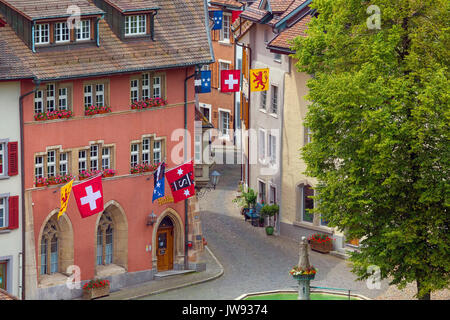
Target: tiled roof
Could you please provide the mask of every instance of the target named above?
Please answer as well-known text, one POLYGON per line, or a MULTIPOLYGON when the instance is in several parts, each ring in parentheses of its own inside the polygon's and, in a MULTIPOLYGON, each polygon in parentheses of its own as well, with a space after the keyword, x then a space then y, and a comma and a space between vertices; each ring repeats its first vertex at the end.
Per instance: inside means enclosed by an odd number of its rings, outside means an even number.
POLYGON ((267 46, 269 48, 279 48, 287 50, 292 52, 291 47, 290 41, 291 41, 298 36, 307 37, 305 32, 307 28, 307 24, 311 21, 312 17, 311 15, 307 15, 302 19, 289 28, 288 28, 283 31, 272 40, 271 40, 267 46))
POLYGON ((212 60, 205 24, 204 0, 152 0, 160 9, 155 19, 154 42, 147 38, 122 41, 115 34, 105 20, 100 20, 100 48, 92 43, 71 45, 48 48, 41 48, 34 54, 17 36, 9 24, 0 29, 0 53, 6 53, 8 57, 0 57, 0 63, 5 58, 7 65, 0 65, 0 79, 9 79, 16 76, 17 69, 22 68, 24 74, 31 72, 38 78, 42 80, 51 80, 111 74, 115 73, 170 68, 198 64, 209 64, 212 60))
POLYGON ((2 2, 19 12, 29 19, 34 20, 46 18, 65 17, 71 16, 71 13, 67 12, 69 6, 74 5, 79 6, 82 15, 90 15, 101 14, 104 12, 96 6, 91 1, 85 0, 47 0, 43 1, 27 0, 0 0, 2 2))
POLYGON ((17 300, 17 298, 11 295, 7 292, 2 289, 0 289, 0 301, 3 300, 17 300))
POLYGON ((290 5, 293 1, 294 0, 270 0, 270 6, 272 10, 272 12, 284 12, 290 5))
POLYGON ((108 3, 122 12, 134 11, 143 10, 148 10, 158 8, 158 6, 151 0, 102 0, 108 3))
POLYGON ((237 1, 233 0, 211 0, 210 3, 212 5, 219 5, 224 6, 237 8, 241 8, 243 5, 243 4, 237 1))
POLYGON ((270 14, 270 12, 258 8, 261 1, 256 1, 248 7, 245 10, 240 16, 241 17, 245 19, 248 19, 252 21, 258 22, 263 19, 266 15, 270 14))
POLYGON ((280 20, 286 17, 287 16, 300 6, 304 4, 304 3, 309 0, 291 0, 285 2, 290 2, 290 6, 286 8, 286 9, 280 17, 280 20))

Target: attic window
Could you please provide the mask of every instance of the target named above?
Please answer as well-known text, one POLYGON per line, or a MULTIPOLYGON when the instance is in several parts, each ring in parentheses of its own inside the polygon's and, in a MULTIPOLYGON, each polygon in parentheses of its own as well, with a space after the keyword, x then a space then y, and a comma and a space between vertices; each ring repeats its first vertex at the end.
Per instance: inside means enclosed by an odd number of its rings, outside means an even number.
POLYGON ((57 43, 68 42, 70 41, 70 37, 69 30, 68 26, 66 22, 62 22, 58 23, 55 23, 55 42, 57 43))
POLYGON ((49 24, 38 24, 36 25, 35 34, 35 43, 38 44, 48 44, 49 42, 49 24))
POLYGON ((126 16, 125 21, 125 36, 144 35, 146 34, 147 28, 147 24, 146 15, 133 15, 131 16, 126 16))

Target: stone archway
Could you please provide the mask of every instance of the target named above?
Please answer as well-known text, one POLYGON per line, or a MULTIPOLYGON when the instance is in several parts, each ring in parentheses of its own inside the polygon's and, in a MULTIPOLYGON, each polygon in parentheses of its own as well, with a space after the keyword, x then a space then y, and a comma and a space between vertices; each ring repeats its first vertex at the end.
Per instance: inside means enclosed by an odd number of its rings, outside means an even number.
POLYGON ((54 209, 46 218, 43 222, 41 226, 38 239, 37 254, 37 263, 38 279, 42 280, 41 279, 41 247, 43 236, 44 230, 48 223, 52 220, 55 224, 57 228, 58 238, 58 269, 59 273, 65 273, 68 267, 74 264, 74 242, 73 228, 70 219, 67 214, 62 215, 58 221, 57 216, 59 209, 54 209))
POLYGON ((178 268, 184 264, 184 225, 179 215, 175 210, 171 208, 167 208, 160 214, 156 222, 153 227, 152 238, 152 268, 157 271, 157 235, 158 229, 160 225, 164 218, 168 217, 171 219, 173 226, 174 236, 174 269, 177 269, 178 264, 178 268))
MULTIPOLYGON (((94 235, 95 233, 94 240, 95 248, 97 248, 97 244, 98 228, 103 214, 108 212, 108 216, 112 219, 112 224, 114 229, 113 236, 113 254, 112 263, 122 267, 126 270, 128 269, 128 225, 127 218, 125 212, 122 207, 117 201, 111 200, 104 205, 104 211, 97 216, 94 235)), ((96 256, 94 262, 97 267, 97 261, 96 256)))

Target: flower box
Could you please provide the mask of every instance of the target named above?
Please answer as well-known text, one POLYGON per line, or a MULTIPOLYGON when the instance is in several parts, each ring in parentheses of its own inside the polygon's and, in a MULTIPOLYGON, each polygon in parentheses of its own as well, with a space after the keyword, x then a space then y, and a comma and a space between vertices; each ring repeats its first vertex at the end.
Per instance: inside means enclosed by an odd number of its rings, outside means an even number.
POLYGON ((88 107, 85 107, 85 116, 90 116, 98 114, 102 114, 109 113, 111 112, 111 108, 106 106, 92 106, 88 107))
POLYGON ((38 182, 40 183, 36 182, 36 187, 43 187, 47 186, 47 184, 43 182, 38 182))
POLYGON ((299 280, 312 280, 314 279, 317 272, 317 270, 313 267, 315 266, 311 266, 307 268, 302 268, 298 266, 294 266, 290 271, 289 273, 293 276, 294 279, 299 280))
POLYGON ((311 249, 318 252, 324 253, 328 253, 332 251, 333 245, 332 239, 328 237, 330 236, 319 234, 315 234, 308 239, 311 249))
POLYGON ((91 300, 97 298, 107 296, 110 294, 110 284, 108 280, 96 279, 97 280, 92 280, 84 285, 83 288, 83 299, 87 300, 91 300))
POLYGON ((150 164, 144 163, 146 164, 139 164, 134 166, 130 168, 130 173, 133 174, 138 174, 146 172, 152 172, 156 170, 160 164, 161 163, 154 164, 150 164))
POLYGON ((69 118, 73 116, 73 112, 70 110, 57 110, 53 111, 50 111, 38 113, 34 117, 36 121, 42 121, 60 119, 64 119, 69 118))
POLYGON ((130 109, 137 110, 146 109, 163 106, 167 104, 167 103, 168 102, 161 98, 151 98, 143 100, 133 102, 130 109))

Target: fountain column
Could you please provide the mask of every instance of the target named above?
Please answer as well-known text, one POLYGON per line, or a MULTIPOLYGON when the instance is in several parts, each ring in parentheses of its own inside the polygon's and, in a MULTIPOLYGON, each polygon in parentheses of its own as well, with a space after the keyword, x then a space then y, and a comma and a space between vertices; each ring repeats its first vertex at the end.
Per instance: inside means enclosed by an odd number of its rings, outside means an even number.
MULTIPOLYGON (((299 285, 298 290, 298 300, 310 300, 310 282, 314 277, 316 275, 303 275, 299 276, 294 276, 298 281, 299 285)), ((302 237, 300 244, 299 258, 298 267, 303 270, 310 270, 309 254, 308 249, 309 245, 306 237, 302 237)))

